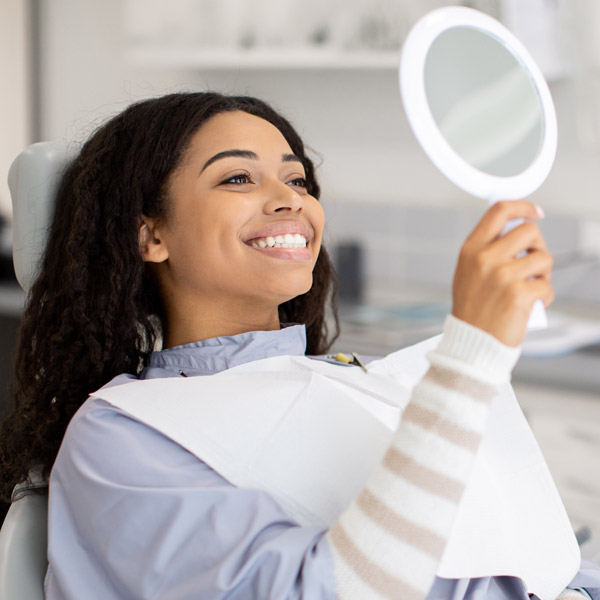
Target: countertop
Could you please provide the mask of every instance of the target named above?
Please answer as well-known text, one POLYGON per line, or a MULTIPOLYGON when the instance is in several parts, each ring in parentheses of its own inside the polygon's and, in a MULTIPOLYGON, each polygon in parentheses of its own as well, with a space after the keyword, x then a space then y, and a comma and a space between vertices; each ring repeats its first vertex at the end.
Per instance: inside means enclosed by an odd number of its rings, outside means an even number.
MULTIPOLYGON (((590 394, 600 400, 600 310, 597 306, 564 304, 556 302, 547 313, 550 325, 546 330, 529 332, 523 344, 523 354, 513 373, 513 381, 590 394)), ((395 290, 382 288, 370 293, 361 305, 341 305, 340 310, 341 334, 334 346, 335 351, 356 352, 371 356, 382 356, 441 333, 444 319, 451 309, 451 302, 447 290, 436 288, 418 288, 413 286, 409 289, 395 290)))

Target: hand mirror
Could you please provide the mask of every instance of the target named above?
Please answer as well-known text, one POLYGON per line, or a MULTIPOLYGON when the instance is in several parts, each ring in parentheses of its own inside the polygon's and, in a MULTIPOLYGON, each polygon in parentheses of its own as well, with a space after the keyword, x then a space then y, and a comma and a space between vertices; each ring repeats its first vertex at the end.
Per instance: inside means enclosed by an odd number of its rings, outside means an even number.
MULTIPOLYGON (((542 74, 529 53, 516 37, 497 21, 484 13, 464 7, 445 7, 428 13, 412 28, 403 46, 399 75, 401 94, 407 118, 418 141, 431 160, 444 175, 464 191, 491 202, 525 198, 539 187, 546 178, 553 164, 557 146, 557 130, 556 117, 550 92, 542 74)), ((529 322, 529 328, 546 327, 547 321, 543 304, 539 300, 534 307, 529 322)))

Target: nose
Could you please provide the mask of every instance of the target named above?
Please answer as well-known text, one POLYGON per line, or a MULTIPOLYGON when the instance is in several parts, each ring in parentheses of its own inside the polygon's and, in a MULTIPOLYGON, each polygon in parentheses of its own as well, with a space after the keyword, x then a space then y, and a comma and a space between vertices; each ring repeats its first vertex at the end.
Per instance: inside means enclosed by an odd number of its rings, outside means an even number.
POLYGON ((301 213, 303 202, 302 198, 293 187, 281 181, 276 181, 269 188, 264 206, 264 210, 266 214, 271 214, 281 212, 288 212, 301 213))

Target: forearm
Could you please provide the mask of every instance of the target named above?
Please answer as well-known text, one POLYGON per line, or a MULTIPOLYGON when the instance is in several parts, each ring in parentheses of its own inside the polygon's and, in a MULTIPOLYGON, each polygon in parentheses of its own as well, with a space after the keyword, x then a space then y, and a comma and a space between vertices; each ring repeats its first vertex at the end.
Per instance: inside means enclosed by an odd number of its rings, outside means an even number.
POLYGON ((490 336, 455 319, 449 317, 440 346, 430 354, 430 370, 415 388, 389 450, 357 499, 328 533, 334 559, 337 591, 340 598, 424 598, 432 583, 484 430, 490 404, 499 387, 507 382, 519 351, 502 345, 490 336))

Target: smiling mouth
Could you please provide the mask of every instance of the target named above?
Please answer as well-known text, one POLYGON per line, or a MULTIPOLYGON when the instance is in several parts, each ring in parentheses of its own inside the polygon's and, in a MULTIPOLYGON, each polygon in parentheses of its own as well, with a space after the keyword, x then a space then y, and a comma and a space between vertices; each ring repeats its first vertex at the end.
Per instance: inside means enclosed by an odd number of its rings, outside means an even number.
POLYGON ((259 238, 255 238, 246 242, 255 249, 274 248, 297 249, 307 248, 307 238, 303 235, 298 233, 292 234, 288 233, 283 235, 269 236, 259 238))

